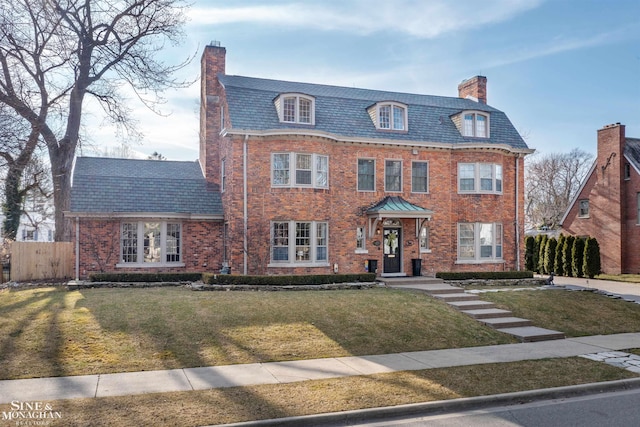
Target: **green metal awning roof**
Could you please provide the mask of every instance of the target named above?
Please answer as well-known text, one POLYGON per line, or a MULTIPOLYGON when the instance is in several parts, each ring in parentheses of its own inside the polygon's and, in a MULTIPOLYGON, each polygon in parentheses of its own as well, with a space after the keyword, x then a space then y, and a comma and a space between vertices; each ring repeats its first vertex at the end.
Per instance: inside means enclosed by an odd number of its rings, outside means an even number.
POLYGON ((381 219, 384 218, 428 218, 434 213, 431 210, 418 206, 407 201, 399 196, 386 196, 386 197, 366 211, 368 217, 381 219))
POLYGON ((369 236, 372 237, 379 222, 386 218, 416 218, 416 237, 420 228, 425 221, 430 221, 434 211, 419 206, 409 202, 399 196, 387 196, 379 202, 369 208, 366 212, 369 224, 369 236))

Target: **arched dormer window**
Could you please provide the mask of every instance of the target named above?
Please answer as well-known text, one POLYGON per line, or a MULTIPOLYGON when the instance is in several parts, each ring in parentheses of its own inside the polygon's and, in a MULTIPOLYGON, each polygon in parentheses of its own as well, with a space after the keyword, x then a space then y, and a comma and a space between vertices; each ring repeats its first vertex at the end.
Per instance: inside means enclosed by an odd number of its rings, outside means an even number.
POLYGON ((280 94, 274 101, 275 106, 278 113, 279 121, 283 123, 295 123, 300 124, 315 125, 315 100, 313 97, 306 95, 294 93, 280 94))
POLYGON ((454 120, 463 136, 470 137, 485 138, 489 138, 489 114, 475 111, 464 111, 459 115, 458 120, 454 120))
POLYGON ((379 102, 368 108, 368 112, 377 129, 383 130, 402 131, 408 131, 408 125, 407 106, 396 102, 379 102))

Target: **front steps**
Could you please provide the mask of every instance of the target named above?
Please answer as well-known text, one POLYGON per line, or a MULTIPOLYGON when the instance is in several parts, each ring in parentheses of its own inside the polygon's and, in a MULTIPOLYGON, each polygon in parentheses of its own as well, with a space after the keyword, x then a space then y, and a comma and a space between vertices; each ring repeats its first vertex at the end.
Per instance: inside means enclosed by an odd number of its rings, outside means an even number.
POLYGON ((446 284, 440 279, 434 279, 415 277, 396 279, 385 278, 386 285, 395 288, 420 290, 442 301, 468 315, 480 322, 497 330, 514 336, 522 342, 533 342, 560 339, 564 339, 565 335, 561 332, 535 327, 530 320, 516 317, 509 311, 496 308, 493 303, 480 300, 477 294, 468 293, 459 288, 446 284))

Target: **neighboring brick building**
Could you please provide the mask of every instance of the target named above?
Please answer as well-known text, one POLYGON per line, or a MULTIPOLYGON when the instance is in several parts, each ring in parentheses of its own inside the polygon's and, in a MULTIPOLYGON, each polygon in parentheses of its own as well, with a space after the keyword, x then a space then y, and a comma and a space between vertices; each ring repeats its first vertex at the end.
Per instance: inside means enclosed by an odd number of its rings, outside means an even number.
POLYGON ((461 83, 458 97, 431 96, 242 77, 225 74, 225 47, 206 46, 202 59, 200 158, 207 180, 220 185, 225 222, 225 254, 233 272, 253 274, 311 274, 365 271, 373 259, 380 275, 412 275, 414 259, 421 259, 423 274, 441 271, 478 270, 516 270, 523 264, 524 155, 532 153, 504 113, 486 104, 486 77, 479 76, 461 83))
MULTIPOLYGON (((523 262, 524 156, 532 152, 503 112, 487 105, 486 78, 479 75, 460 84, 458 97, 430 96, 225 75, 226 48, 213 45, 206 47, 202 57, 201 94, 200 165, 211 190, 207 197, 220 198, 220 212, 214 209, 204 223, 196 221, 185 212, 177 218, 182 228, 180 264, 174 269, 216 271, 227 264, 235 274, 315 274, 364 272, 377 265, 377 273, 385 276, 412 275, 420 259, 423 274, 445 271, 521 269, 523 262), (186 236, 192 225, 211 235, 186 236)), ((107 270, 148 268, 173 269, 167 262, 153 264, 141 255, 135 263, 128 262, 129 224, 136 223, 139 237, 150 220, 172 218, 176 204, 163 208, 163 188, 154 186, 151 191, 138 186, 135 193, 155 201, 154 207, 134 211, 131 205, 119 215, 112 215, 108 202, 89 214, 78 215, 88 209, 72 205, 71 217, 80 216, 81 276, 97 269, 97 262, 91 259, 91 244, 86 236, 104 234, 120 239, 99 246, 125 260, 107 265, 107 270)), ((154 162, 154 174, 174 184, 174 174, 161 171, 165 162, 154 162)), ((92 192, 101 192, 97 182, 92 192)))
POLYGON ((615 123, 598 130, 597 157, 581 186, 578 193, 570 205, 562 220, 562 231, 567 234, 596 237, 600 247, 602 271, 610 274, 631 273, 640 274, 640 197, 640 139, 625 137, 625 125, 615 123))

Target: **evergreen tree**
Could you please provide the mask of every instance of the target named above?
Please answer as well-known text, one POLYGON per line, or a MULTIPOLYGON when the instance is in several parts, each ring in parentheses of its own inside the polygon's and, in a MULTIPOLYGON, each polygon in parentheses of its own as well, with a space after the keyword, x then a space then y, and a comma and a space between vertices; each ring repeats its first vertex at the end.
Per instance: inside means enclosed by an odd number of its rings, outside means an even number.
POLYGON ((599 245, 596 239, 591 237, 586 240, 584 251, 584 259, 583 263, 584 269, 584 275, 590 278, 592 278, 599 274, 601 266, 600 261, 600 256, 599 245))
POLYGON ((585 241, 583 238, 577 237, 574 242, 572 253, 572 261, 573 277, 583 277, 584 275, 583 269, 584 253, 585 241))
POLYGON ((573 276, 573 272, 572 261, 571 255, 575 238, 575 237, 570 235, 566 237, 563 247, 562 256, 563 270, 565 275, 569 277, 573 276))
POLYGON ((546 274, 551 274, 554 270, 554 265, 555 257, 556 253, 557 241, 554 237, 552 237, 546 240, 545 249, 544 266, 546 274))
POLYGON ((547 272, 545 269, 545 261, 544 263, 545 256, 544 258, 546 247, 546 243, 548 239, 548 236, 543 234, 544 235, 541 235, 539 251, 538 258, 538 270, 537 270, 539 274, 546 274, 547 272))
POLYGON ((525 239, 525 269, 529 271, 534 271, 535 269, 534 261, 535 257, 534 258, 535 238, 532 236, 527 236, 525 239))
POLYGON ((564 275, 563 260, 563 253, 565 240, 565 236, 561 233, 558 238, 555 255, 554 264, 554 271, 556 275, 562 276, 564 275))

